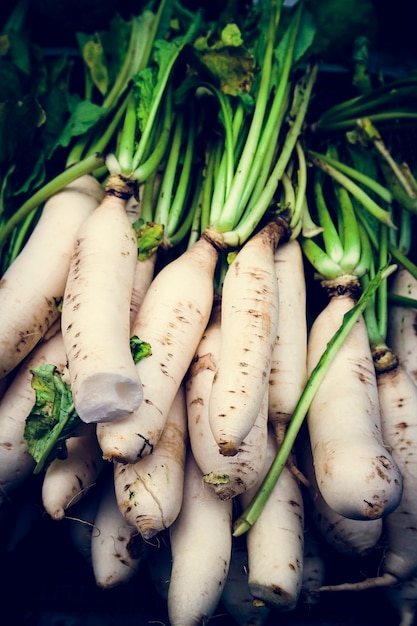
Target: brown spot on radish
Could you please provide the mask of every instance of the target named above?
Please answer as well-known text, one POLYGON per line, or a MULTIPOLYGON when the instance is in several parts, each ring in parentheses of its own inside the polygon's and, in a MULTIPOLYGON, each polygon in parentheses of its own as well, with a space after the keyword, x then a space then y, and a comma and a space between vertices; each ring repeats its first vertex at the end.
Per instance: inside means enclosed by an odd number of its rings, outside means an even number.
POLYGON ((289 569, 293 571, 296 571, 297 568, 291 563, 289 563, 288 566, 289 569))
POLYGON ((193 405, 199 405, 204 406, 204 402, 203 398, 199 397, 194 399, 193 399, 190 404, 193 405))
POLYGON ((392 461, 390 459, 383 455, 382 455, 378 457, 378 459, 381 464, 385 469, 390 470, 394 468, 392 461))

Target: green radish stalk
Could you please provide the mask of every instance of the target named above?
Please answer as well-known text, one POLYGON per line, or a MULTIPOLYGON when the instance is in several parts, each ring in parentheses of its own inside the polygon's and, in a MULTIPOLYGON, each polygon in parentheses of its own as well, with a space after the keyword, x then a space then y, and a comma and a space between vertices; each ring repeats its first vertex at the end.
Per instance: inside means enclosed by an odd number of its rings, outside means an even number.
POLYGON ((114 461, 114 480, 116 497, 120 511, 127 521, 137 528, 142 537, 147 541, 157 534, 170 527, 177 517, 180 511, 182 502, 187 436, 187 422, 184 386, 180 386, 168 415, 166 423, 161 436, 152 453, 134 463, 122 464, 114 461))
POLYGON ((272 355, 271 370, 269 378, 269 389, 268 410, 269 420, 275 430, 278 443, 282 441, 288 423, 305 385, 307 376, 307 327, 306 304, 306 287, 303 255, 299 242, 294 238, 277 247, 274 255, 275 269, 278 280, 279 302, 278 327, 276 339, 272 355))
POLYGON ((106 460, 132 463, 152 452, 162 433, 171 406, 191 362, 209 319, 213 303, 213 278, 218 256, 218 249, 208 237, 202 236, 199 240, 173 261, 164 266, 154 279, 147 291, 132 329, 132 333, 151 345, 152 355, 138 362, 136 367, 142 383, 144 398, 140 408, 127 417, 114 423, 97 423, 97 436, 106 460))
MULTIPOLYGON (((403 366, 411 376, 417 385, 417 335, 416 331, 417 317, 416 307, 410 306, 403 306, 399 303, 391 301, 388 311, 389 318, 387 340, 388 344, 400 360, 403 366)), ((390 285, 390 292, 395 295, 417 300, 417 280, 404 266, 399 266, 393 276, 390 285)))
POLYGON ((257 481, 265 460, 267 440, 267 396, 266 392, 257 417, 252 428, 241 444, 236 455, 232 456, 221 455, 210 427, 208 410, 210 394, 217 364, 221 339, 221 322, 220 318, 221 300, 216 300, 209 323, 200 342, 186 378, 186 396, 189 439, 194 458, 203 473, 203 480, 212 487, 219 498, 224 499, 232 498, 249 488, 257 481))
POLYGON ((45 204, 38 222, 30 237, 22 250, 6 271, 0 282, 0 380, 15 368, 31 351, 60 316, 59 308, 64 292, 70 264, 70 260, 77 232, 80 226, 99 204, 104 194, 101 184, 91 176, 85 175, 49 198, 45 204))
POLYGON ((45 511, 55 520, 60 520, 64 518, 67 510, 86 495, 86 494, 96 482, 104 466, 101 450, 98 444, 94 425, 90 425, 89 432, 78 436, 69 437, 66 441, 66 450, 67 454, 65 458, 56 458, 49 464, 44 475, 42 485, 42 501, 45 511))
POLYGON ((103 589, 109 589, 128 582, 136 575, 145 557, 145 544, 135 527, 127 522, 120 512, 117 504, 112 473, 110 471, 101 485, 102 489, 94 522, 94 531, 91 537, 91 555, 94 578, 97 586, 103 589))
POLYGON ((321 537, 332 549, 341 554, 354 557, 363 557, 377 547, 380 540, 383 528, 382 518, 367 520, 358 520, 345 517, 330 508, 322 496, 318 488, 314 468, 310 443, 306 429, 303 429, 297 440, 297 456, 298 466, 310 485, 303 490, 304 501, 307 515, 314 527, 321 537))
POLYGON ((221 501, 209 486, 205 485, 202 479, 202 474, 191 453, 187 454, 183 501, 180 514, 170 528, 170 538, 172 554, 172 568, 168 594, 168 613, 171 626, 190 626, 207 623, 214 613, 220 600, 227 576, 230 562, 232 538, 231 526, 232 522, 232 501, 221 501))
POLYGON ((228 574, 221 598, 222 605, 223 605, 232 619, 240 626, 263 626, 271 616, 271 608, 262 602, 255 600, 249 589, 248 580, 248 557, 246 545, 246 541, 239 538, 233 538, 231 558, 228 574))
MULTIPOLYGON (((292 611, 297 605, 302 586, 304 539, 304 506, 299 482, 289 468, 285 466, 274 489, 251 530, 247 535, 247 545, 249 570, 248 583, 250 591, 255 598, 280 611, 292 611)), ((265 461, 263 474, 256 485, 238 497, 244 508, 251 501, 277 452, 277 444, 271 431, 268 441, 267 457, 265 461)))
POLYGON ((36 397, 35 391, 32 387, 32 369, 45 364, 54 364, 60 372, 65 369, 66 357, 61 334, 58 333, 47 341, 36 346, 31 353, 19 367, 0 402, 0 504, 6 502, 13 490, 26 480, 32 473, 36 464, 34 459, 29 452, 27 442, 24 437, 26 419, 30 413, 35 403, 36 397))
MULTIPOLYGON (((361 315, 345 340, 330 366, 309 407, 307 421, 318 488, 329 507, 344 517, 359 520, 367 520, 381 518, 392 512, 400 503, 402 492, 402 479, 400 470, 384 443, 381 432, 381 419, 375 371, 365 322, 361 315)), ((355 304, 359 283, 357 278, 346 276, 344 284, 341 277, 323 282, 327 289, 330 300, 313 322, 308 340, 307 365, 309 375, 317 364, 329 340, 341 325, 344 316, 355 304)))
POLYGON ((242 442, 249 433, 259 413, 264 396, 268 389, 272 354, 277 335, 278 321, 278 284, 274 262, 274 254, 279 242, 288 236, 288 227, 282 219, 271 222, 248 240, 239 251, 227 270, 222 287, 221 338, 220 353, 210 396, 209 409, 210 426, 221 453, 226 456, 237 454, 242 442))
POLYGON ((79 230, 71 259, 62 308, 62 331, 68 359, 68 366, 75 407, 81 420, 87 423, 121 419, 139 407, 143 398, 142 387, 130 349, 130 303, 137 257, 137 245, 135 233, 126 213, 126 202, 133 192, 128 183, 124 184, 120 177, 109 179, 106 188, 106 195, 99 207, 92 213, 79 230))

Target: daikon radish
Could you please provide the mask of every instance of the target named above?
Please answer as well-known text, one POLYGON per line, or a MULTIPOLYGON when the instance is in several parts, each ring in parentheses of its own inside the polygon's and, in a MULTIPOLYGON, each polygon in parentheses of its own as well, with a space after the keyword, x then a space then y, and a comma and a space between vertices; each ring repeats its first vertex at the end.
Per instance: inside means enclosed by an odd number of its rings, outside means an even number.
POLYGON ((209 409, 210 426, 221 453, 227 456, 237 454, 241 443, 250 431, 259 412, 264 395, 268 387, 272 354, 276 339, 278 324, 278 283, 274 263, 274 253, 279 241, 286 236, 287 230, 280 221, 270 223, 244 244, 227 270, 222 287, 221 342, 219 358, 210 396, 209 409))
POLYGON ((194 457, 203 474, 203 480, 210 485, 221 499, 232 498, 249 488, 256 482, 263 467, 266 454, 267 436, 267 391, 257 417, 252 428, 241 444, 236 455, 232 456, 221 455, 209 424, 209 400, 219 354, 221 337, 220 316, 221 301, 219 300, 214 304, 211 318, 198 347, 186 379, 186 392, 189 440, 194 457))
POLYGON ((231 558, 228 574, 221 598, 222 604, 226 609, 228 613, 239 626, 261 626, 266 623, 270 616, 272 609, 262 602, 254 599, 253 595, 250 592, 248 582, 248 558, 246 546, 246 540, 241 538, 233 538, 231 558))
POLYGON ((144 398, 142 405, 128 417, 113 423, 97 424, 97 436, 105 459, 131 463, 152 452, 162 433, 172 403, 191 362, 209 319, 213 302, 213 278, 219 250, 208 237, 202 236, 197 242, 158 273, 147 291, 132 329, 132 333, 151 345, 152 355, 138 362, 136 366, 142 383, 144 398))
POLYGON ((415 457, 415 449, 417 445, 417 386, 393 354, 386 350, 383 356, 376 359, 376 365, 378 373, 378 391, 381 409, 383 435, 402 474, 403 491, 400 503, 391 513, 384 518, 384 552, 378 575, 355 583, 344 583, 335 586, 330 585, 320 588, 324 590, 339 590, 354 591, 376 587, 393 586, 416 575, 417 571, 417 500, 416 495, 417 473, 417 461, 415 457))
POLYGON ((98 587, 108 589, 130 581, 138 571, 145 555, 145 544, 135 527, 127 522, 120 512, 116 500, 112 475, 111 471, 102 485, 102 490, 94 523, 95 528, 91 538, 91 552, 92 564, 95 581, 98 587))
POLYGON ((380 540, 383 528, 382 518, 367 520, 350 519, 341 515, 329 507, 318 489, 313 463, 310 442, 305 428, 297 438, 297 454, 298 466, 309 482, 309 486, 303 489, 303 494, 306 512, 311 522, 322 538, 331 548, 337 552, 348 556, 363 557, 377 547, 380 540))
POLYGON ((306 287, 305 274, 302 251, 298 241, 293 239, 277 247, 274 257, 275 269, 278 280, 279 300, 279 310, 277 336, 272 356, 271 370, 269 378, 269 394, 268 405, 269 419, 274 427, 279 444, 282 440, 288 423, 305 385, 307 377, 307 326, 306 303, 306 287))
POLYGON ((393 608, 396 610, 400 620, 397 626, 413 626, 415 623, 417 612, 417 575, 409 579, 394 587, 386 589, 384 594, 393 608))
MULTIPOLYGON (((391 302, 388 311, 388 327, 387 342, 397 356, 400 360, 402 365, 411 376, 415 383, 417 383, 417 335, 416 331, 417 319, 417 312, 416 308, 408 306, 403 306, 395 302, 391 302)), ((417 281, 407 269, 402 266, 399 266, 393 276, 390 286, 390 290, 393 294, 417 300, 417 281)))
POLYGON ((152 454, 140 459, 136 463, 122 464, 114 461, 114 480, 116 497, 120 511, 127 521, 137 528, 143 538, 147 540, 171 526, 179 514, 182 502, 187 436, 187 420, 184 387, 180 386, 168 415, 164 430, 152 454))
POLYGON ((102 202, 83 224, 79 230, 71 259, 62 308, 62 329, 75 407, 80 418, 87 423, 121 419, 139 407, 143 398, 141 382, 130 349, 130 304, 137 258, 137 243, 135 233, 126 213, 126 202, 133 192, 118 176, 116 182, 111 176, 106 187, 106 195, 102 202))
POLYGON ((59 332, 46 342, 41 342, 21 365, 0 402, 0 504, 6 501, 12 491, 31 475, 36 465, 35 461, 29 452, 27 442, 24 437, 26 419, 30 413, 35 403, 36 395, 31 383, 32 379, 31 369, 44 364, 53 364, 61 371, 65 368, 66 357, 61 334, 59 332))
POLYGON ((191 453, 187 455, 183 502, 180 514, 170 528, 170 536, 172 555, 172 568, 168 594, 168 613, 171 626, 190 626, 207 623, 213 615, 220 600, 229 569, 232 539, 231 525, 232 521, 232 501, 221 501, 209 487, 203 483, 201 473, 191 453))
MULTIPOLYGON (((402 492, 402 479, 400 471, 392 456, 384 444, 381 432, 381 420, 376 378, 365 322, 362 315, 341 346, 311 403, 307 416, 307 421, 318 488, 329 507, 344 517, 367 520, 383 517, 393 511, 399 504, 402 492)), ((358 285, 357 279, 347 277, 344 285, 339 277, 334 281, 324 281, 322 285, 328 288, 329 302, 312 323, 308 343, 307 366, 309 375, 325 350, 327 342, 341 325, 344 315, 353 306, 358 285)))
POLYGON ((102 458, 101 450, 98 444, 94 425, 90 425, 90 432, 81 436, 74 436, 67 439, 66 444, 67 454, 66 458, 55 458, 47 468, 43 478, 42 489, 42 500, 45 511, 55 520, 63 519, 68 509, 85 496, 88 491, 96 482, 104 466, 105 462, 102 458))
POLYGON ((18 256, 5 272, 0 282, 0 379, 7 375, 23 360, 42 338, 60 314, 59 308, 64 292, 70 264, 70 260, 78 228, 100 203, 104 193, 102 187, 94 177, 86 175, 73 182, 49 199, 45 204, 38 222, 26 244, 18 256))
POLYGON ((139 309, 147 290, 152 282, 154 276, 157 254, 154 253, 143 261, 137 260, 134 276, 134 279, 132 289, 130 307, 130 323, 132 327, 139 309))
MULTIPOLYGON (((285 467, 257 520, 247 535, 247 544, 249 571, 248 582, 250 591, 255 598, 280 611, 292 611, 296 606, 301 592, 303 573, 304 527, 304 506, 299 484, 293 473, 285 467)), ((256 492, 272 462, 277 450, 275 438, 271 433, 268 439, 268 449, 263 473, 257 485, 237 497, 244 508, 248 505, 256 492)))

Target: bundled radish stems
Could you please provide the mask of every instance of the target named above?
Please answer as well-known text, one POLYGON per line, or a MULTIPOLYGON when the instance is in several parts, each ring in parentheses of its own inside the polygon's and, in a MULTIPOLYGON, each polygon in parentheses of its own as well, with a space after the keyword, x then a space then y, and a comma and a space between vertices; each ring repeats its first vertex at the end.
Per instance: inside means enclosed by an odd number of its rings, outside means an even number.
MULTIPOLYGON (((104 423, 98 427, 98 436, 105 458, 129 463, 151 452, 161 436, 168 412, 179 386, 187 371, 209 319, 213 305, 215 272, 221 251, 229 247, 241 247, 221 286, 223 327, 230 319, 232 333, 239 328, 235 316, 240 315, 250 322, 256 342, 265 346, 264 367, 258 371, 260 353, 246 354, 247 372, 252 371, 255 394, 242 388, 241 403, 253 397, 252 404, 247 407, 248 419, 238 431, 232 424, 230 434, 221 432, 214 422, 228 412, 231 403, 223 389, 228 386, 225 376, 238 372, 220 356, 214 385, 215 389, 210 399, 210 422, 218 444, 225 454, 236 454, 243 439, 248 434, 259 411, 262 399, 267 388, 272 348, 276 335, 276 318, 264 327, 263 316, 255 313, 264 300, 264 311, 269 317, 276 292, 273 255, 278 242, 287 237, 288 225, 282 218, 274 219, 252 238, 253 234, 269 208, 281 177, 291 156, 301 129, 315 77, 315 69, 310 67, 293 90, 294 122, 288 129, 283 126, 283 147, 276 160, 275 145, 270 142, 270 132, 274 132, 277 139, 284 113, 287 109, 295 44, 300 26, 301 10, 295 13, 292 23, 291 36, 286 44, 280 83, 274 94, 273 89, 279 66, 273 62, 273 51, 276 44, 277 7, 272 6, 268 16, 269 37, 259 84, 254 86, 254 109, 251 115, 246 115, 238 92, 232 99, 208 83, 198 79, 183 89, 191 89, 203 116, 208 115, 213 104, 219 107, 219 115, 224 134, 209 146, 207 172, 202 184, 201 197, 200 235, 183 253, 161 269, 147 291, 131 331, 152 346, 153 356, 137 364, 144 392, 144 402, 132 415, 114 424, 104 423), (245 278, 243 287, 235 286, 234 278, 245 278), (265 285, 260 294, 257 282, 261 275, 265 285), (242 307, 238 302, 237 297, 248 298, 242 307), (249 276, 255 284, 252 292, 249 287, 249 276), (265 262, 265 269, 258 265, 265 262)), ((239 362, 243 362, 236 351, 241 344, 239 331, 237 339, 230 338, 232 352, 225 344, 220 348, 222 355, 236 356, 239 362)), ((234 413, 239 414, 238 394, 233 395, 234 413)), ((241 43, 237 52, 247 54, 241 43)))

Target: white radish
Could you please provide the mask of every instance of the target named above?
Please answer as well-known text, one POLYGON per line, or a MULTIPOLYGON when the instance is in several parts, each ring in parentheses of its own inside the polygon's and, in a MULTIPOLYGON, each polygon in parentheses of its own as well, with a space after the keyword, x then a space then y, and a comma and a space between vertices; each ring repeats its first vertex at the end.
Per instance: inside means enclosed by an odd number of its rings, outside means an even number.
POLYGON ((146 293, 154 277, 155 267, 157 256, 156 252, 144 260, 137 259, 132 290, 130 308, 130 324, 132 328, 138 312, 138 311, 146 293))
MULTIPOLYGON (((390 302, 388 312, 388 327, 387 342, 399 359, 403 366, 413 379, 416 384, 417 382, 417 307, 404 306, 394 302, 390 302)), ((417 281, 407 269, 402 266, 399 266, 393 276, 390 285, 390 292, 397 295, 417 300, 417 281)))
MULTIPOLYGON (((304 529, 304 506, 299 482, 289 468, 285 466, 271 494, 258 517, 256 522, 247 534, 247 544, 249 571, 248 582, 250 591, 255 598, 280 611, 291 611, 296 607, 301 591, 303 575, 304 529)), ((268 439, 268 449, 263 473, 256 485, 238 497, 244 509, 249 505, 277 453, 277 445, 272 432, 268 439)))
POLYGON ((302 250, 298 241, 293 239, 278 246, 274 256, 275 269, 278 280, 279 300, 279 311, 277 336, 272 356, 271 369, 269 380, 269 398, 268 403, 269 419, 276 432, 278 443, 282 441, 287 426, 306 383, 307 373, 307 326, 306 303, 306 284, 302 250))
POLYGON ((297 454, 298 466, 306 478, 309 484, 303 491, 304 500, 306 512, 310 520, 322 538, 332 549, 341 554, 353 557, 362 557, 378 547, 383 528, 383 522, 382 518, 367 520, 350 519, 341 515, 329 507, 323 498, 317 485, 308 433, 304 429, 297 439, 297 454))
POLYGON ((123 188, 121 178, 114 182, 111 177, 107 185, 105 198, 79 229, 71 260, 62 309, 62 331, 68 359, 68 365, 75 407, 80 418, 86 423, 117 420, 136 410, 143 400, 142 387, 130 348, 130 305, 137 258, 137 244, 135 232, 126 214, 126 202, 130 192, 127 184, 123 188), (115 186, 120 179, 120 189, 115 186))
POLYGON ((401 471, 403 483, 403 492, 399 506, 384 518, 384 549, 382 561, 379 567, 379 575, 356 583, 344 583, 340 585, 323 587, 324 590, 360 590, 375 587, 393 586, 414 576, 417 572, 417 500, 416 495, 417 473, 417 460, 414 455, 417 444, 417 387, 393 354, 388 352, 375 360, 378 373, 378 391, 380 399, 383 435, 401 471))
POLYGON ((146 541, 171 526, 179 514, 182 503, 187 436, 187 421, 184 389, 182 385, 177 393, 170 411, 162 434, 152 454, 140 459, 136 463, 123 464, 114 461, 114 480, 116 497, 120 511, 129 523, 135 526, 146 541))
POLYGON ((203 480, 210 485, 221 499, 232 498, 249 488, 257 481, 265 460, 268 428, 267 397, 266 392, 258 415, 251 430, 240 445, 239 450, 235 456, 226 456, 219 454, 219 450, 210 427, 208 410, 209 400, 219 354, 221 338, 220 313, 221 304, 219 299, 214 305, 211 319, 201 340, 186 379, 186 389, 188 424, 189 439, 194 458, 203 473, 203 480))
POLYGON ((101 450, 98 444, 94 425, 90 425, 90 432, 82 435, 69 437, 66 441, 66 457, 54 459, 47 468, 43 478, 42 489, 42 500, 45 511, 55 520, 63 519, 68 509, 85 496, 88 491, 96 482, 104 467, 105 462, 102 458, 101 450))
POLYGON ((209 486, 204 484, 201 472, 190 452, 187 457, 186 466, 183 502, 180 514, 170 529, 170 536, 172 555, 172 568, 168 594, 168 613, 171 626, 190 626, 207 623, 213 615, 220 600, 227 576, 230 562, 232 539, 232 501, 221 501, 209 486))
MULTIPOLYGON (((392 456, 384 444, 381 432, 381 419, 375 371, 365 322, 361 315, 333 360, 310 405, 307 420, 318 488, 329 507, 344 517, 366 520, 383 517, 393 511, 399 504, 402 492, 402 479, 400 471, 392 456)), ((353 306, 358 283, 356 278, 347 277, 344 285, 339 278, 334 281, 327 281, 329 301, 313 322, 310 332, 308 344, 307 366, 309 375, 324 352, 328 342, 342 323, 343 317, 353 306)))
POLYGON ((93 571, 96 584, 99 588, 108 589, 126 583, 138 572, 145 555, 145 544, 135 527, 127 522, 120 512, 117 504, 111 471, 102 485, 102 490, 94 523, 95 528, 91 538, 91 555, 93 571))
POLYGON ((32 387, 32 369, 45 364, 54 364, 60 372, 65 368, 66 357, 61 334, 58 333, 47 341, 39 344, 19 367, 14 377, 0 402, 0 503, 6 501, 13 490, 32 474, 36 464, 28 449, 27 442, 24 437, 26 419, 30 413, 35 403, 36 397, 35 391, 32 387))
POLYGON ((144 397, 142 405, 131 415, 117 422, 97 424, 97 436, 106 460, 132 463, 151 452, 161 436, 172 403, 191 362, 209 319, 213 302, 213 279, 218 257, 218 249, 207 237, 202 236, 197 242, 173 261, 163 267, 153 280, 147 291, 132 329, 132 333, 151 345, 152 354, 138 362, 136 367, 142 382, 144 397))
POLYGON ((5 272, 0 282, 0 380, 15 368, 23 360, 42 338, 60 314, 59 306, 63 297, 69 269, 70 260, 78 228, 97 206, 103 197, 104 191, 99 182, 88 174, 71 183, 53 196, 45 203, 40 217, 30 237, 21 252, 5 272))
POLYGON ((233 540, 231 558, 227 579, 223 591, 221 601, 228 613, 239 626, 263 626, 267 621, 271 614, 271 608, 262 602, 256 600, 250 592, 248 582, 248 558, 246 546, 246 540, 239 537, 233 540))
POLYGON ((264 395, 267 390, 271 367, 271 358, 277 335, 278 321, 278 282, 275 271, 274 260, 274 253, 279 241, 283 238, 286 232, 280 221, 270 223, 248 240, 239 251, 226 272, 222 288, 222 302, 221 325, 222 336, 219 358, 210 396, 209 411, 210 426, 221 453, 225 455, 233 455, 237 453, 241 443, 250 431, 259 412, 264 395))

